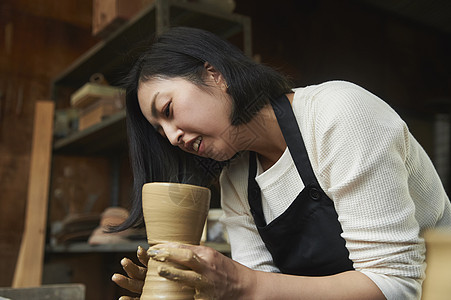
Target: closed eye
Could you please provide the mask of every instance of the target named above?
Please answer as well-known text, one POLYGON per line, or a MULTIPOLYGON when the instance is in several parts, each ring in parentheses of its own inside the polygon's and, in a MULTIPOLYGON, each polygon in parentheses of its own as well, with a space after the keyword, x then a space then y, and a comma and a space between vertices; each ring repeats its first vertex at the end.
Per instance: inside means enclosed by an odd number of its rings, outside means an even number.
POLYGON ((167 116, 167 119, 170 115, 170 109, 171 101, 169 101, 165 107, 164 110, 164 114, 166 118, 167 116))

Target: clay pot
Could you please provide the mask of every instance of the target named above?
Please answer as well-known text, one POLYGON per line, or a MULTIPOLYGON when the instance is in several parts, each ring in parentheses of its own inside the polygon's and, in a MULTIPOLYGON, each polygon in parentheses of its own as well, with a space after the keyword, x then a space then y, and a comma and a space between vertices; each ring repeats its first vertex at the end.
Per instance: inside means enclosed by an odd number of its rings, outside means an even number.
MULTIPOLYGON (((199 244, 204 227, 210 204, 210 190, 203 187, 185 184, 173 183, 148 183, 143 186, 142 193, 142 198, 143 212, 147 235, 148 242, 150 246, 161 243, 176 242, 190 244, 199 244)), ((174 281, 166 279, 158 275, 157 268, 162 262, 155 261, 150 259, 148 265, 148 269, 142 294, 140 299, 144 300, 159 299, 175 299, 179 300, 188 299, 193 299, 195 291, 174 281)))

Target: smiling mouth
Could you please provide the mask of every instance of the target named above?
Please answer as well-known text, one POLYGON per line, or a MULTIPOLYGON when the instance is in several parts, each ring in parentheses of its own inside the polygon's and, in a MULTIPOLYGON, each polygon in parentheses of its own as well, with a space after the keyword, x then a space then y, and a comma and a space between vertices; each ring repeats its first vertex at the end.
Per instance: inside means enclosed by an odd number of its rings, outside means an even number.
POLYGON ((200 144, 201 144, 202 138, 200 135, 194 142, 192 148, 193 146, 193 150, 196 152, 198 152, 200 144))

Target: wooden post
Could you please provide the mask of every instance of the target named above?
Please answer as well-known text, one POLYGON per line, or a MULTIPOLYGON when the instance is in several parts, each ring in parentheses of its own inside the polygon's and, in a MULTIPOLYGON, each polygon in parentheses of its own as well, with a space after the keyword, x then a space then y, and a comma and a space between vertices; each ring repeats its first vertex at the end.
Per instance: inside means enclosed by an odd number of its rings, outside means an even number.
POLYGON ((423 289, 422 300, 449 300, 451 295, 451 234, 451 230, 442 228, 443 229, 429 229, 424 233, 424 237, 426 244, 426 261, 427 265, 426 272, 426 278, 423 284, 423 289))
POLYGON ((36 101, 30 165, 27 200, 24 230, 12 285, 13 288, 41 286, 42 281, 42 274, 45 244, 45 238, 47 218, 48 200, 52 145, 54 110, 54 103, 50 101, 36 101))

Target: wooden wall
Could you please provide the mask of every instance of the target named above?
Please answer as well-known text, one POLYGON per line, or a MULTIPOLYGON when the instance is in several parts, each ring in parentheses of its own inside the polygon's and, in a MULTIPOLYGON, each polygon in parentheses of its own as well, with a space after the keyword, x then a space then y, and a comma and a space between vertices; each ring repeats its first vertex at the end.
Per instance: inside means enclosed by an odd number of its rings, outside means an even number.
POLYGON ((349 80, 366 87, 397 107, 410 111, 423 112, 426 107, 429 113, 434 109, 429 107, 432 99, 445 98, 451 101, 451 32, 446 33, 364 4, 358 0, 342 0, 265 1, 265 6, 258 0, 238 0, 236 11, 252 17, 254 48, 254 53, 260 54, 262 61, 278 67, 292 77, 297 85, 306 85, 336 79, 349 80))
POLYGON ((382 98, 395 108, 407 121, 412 130, 431 156, 433 155, 433 113, 449 108, 436 105, 444 100, 451 105, 451 33, 446 33, 364 4, 358 0, 348 0, 338 1, 332 0, 272 1, 238 0, 236 11, 252 17, 254 47, 254 54, 259 54, 261 61, 275 67, 291 76, 296 86, 304 86, 330 80, 347 80, 359 84, 382 98))
POLYGON ((97 41, 91 37, 91 0, 67 0, 63 1, 45 0, 1 0, 0 5, 0 209, 0 286, 11 286, 12 278, 23 229, 29 167, 34 106, 36 100, 49 99, 51 79, 56 76, 74 60, 97 41))
MULTIPOLYGON (((438 99, 451 100, 451 43, 450 35, 435 30, 363 5, 356 1, 346 0, 288 1, 237 0, 236 12, 252 17, 254 50, 261 58, 262 62, 275 66, 292 77, 296 85, 307 85, 333 79, 349 80, 361 85, 377 94, 399 110, 424 146, 432 154, 432 140, 433 114, 440 109, 433 103, 438 99)), ((50 98, 50 81, 60 72, 98 40, 91 37, 91 0, 1 0, 0 5, 0 252, 0 286, 10 286, 23 227, 31 143, 32 121, 35 100, 50 98)))

